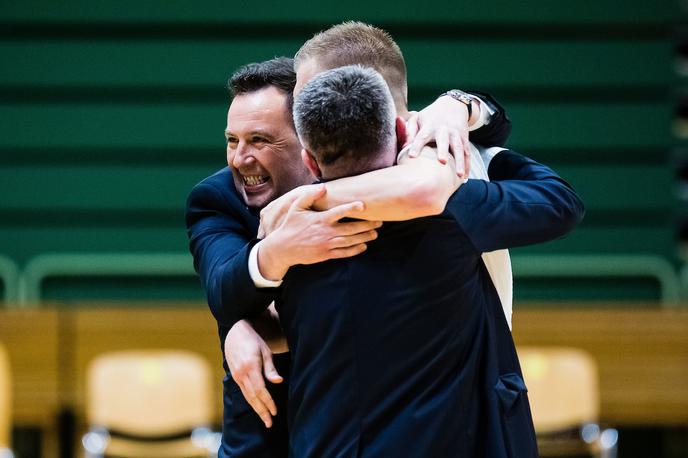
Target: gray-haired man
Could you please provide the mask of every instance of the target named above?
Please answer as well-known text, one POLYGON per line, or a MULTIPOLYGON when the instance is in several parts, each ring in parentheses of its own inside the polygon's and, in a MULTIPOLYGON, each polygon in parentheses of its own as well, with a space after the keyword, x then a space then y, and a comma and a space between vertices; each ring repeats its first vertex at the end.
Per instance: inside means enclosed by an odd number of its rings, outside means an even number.
MULTIPOLYGON (((269 272, 285 277, 276 305, 293 355, 289 395, 290 455, 301 458, 406 456, 410 457, 449 456, 537 457, 537 448, 527 397, 510 331, 498 295, 480 256, 484 252, 550 240, 568 233, 582 217, 583 206, 573 190, 551 170, 511 151, 501 151, 491 158, 488 167, 498 181, 468 180, 434 216, 387 224, 378 230, 380 236, 359 256, 310 265, 288 266, 276 260, 269 272)), ((377 72, 356 65, 325 71, 313 77, 295 98, 294 121, 303 147, 302 158, 313 174, 324 181, 391 167, 397 159, 397 138, 404 139, 403 122, 396 117, 393 99, 385 81, 377 72)), ((454 191, 462 183, 449 167, 438 179, 454 191)), ((291 211, 269 236, 280 233, 294 215, 291 211)))

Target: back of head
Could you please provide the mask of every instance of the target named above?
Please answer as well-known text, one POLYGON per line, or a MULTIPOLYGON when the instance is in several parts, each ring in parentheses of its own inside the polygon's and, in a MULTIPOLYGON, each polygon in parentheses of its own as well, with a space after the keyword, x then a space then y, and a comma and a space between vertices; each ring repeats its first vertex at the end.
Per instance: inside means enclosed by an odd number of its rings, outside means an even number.
POLYGON ((365 23, 353 21, 347 21, 332 27, 315 35, 302 46, 295 56, 295 68, 312 59, 316 60, 320 69, 325 70, 343 66, 358 64, 367 67, 373 68, 381 74, 387 83, 393 96, 397 108, 405 110, 407 105, 407 74, 405 62, 401 50, 389 33, 381 29, 365 23))
POLYGON ((327 179, 357 174, 392 165, 396 151, 395 112, 393 100, 388 87, 381 75, 372 69, 356 65, 337 68, 321 73, 313 78, 296 97, 294 104, 294 121, 301 143, 314 157, 327 179))
POLYGON ((241 67, 231 76, 228 82, 228 88, 232 96, 236 96, 258 91, 268 87, 275 87, 284 93, 287 97, 288 109, 291 110, 293 103, 293 92, 296 82, 296 74, 294 68, 294 59, 285 57, 278 57, 266 61, 248 64, 241 67))

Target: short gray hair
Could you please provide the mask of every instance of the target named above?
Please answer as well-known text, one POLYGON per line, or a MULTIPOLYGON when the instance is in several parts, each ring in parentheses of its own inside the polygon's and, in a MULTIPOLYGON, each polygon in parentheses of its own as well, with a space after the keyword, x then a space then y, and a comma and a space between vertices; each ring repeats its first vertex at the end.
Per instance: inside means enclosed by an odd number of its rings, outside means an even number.
POLYGON ((390 91, 383 77, 375 70, 357 65, 351 65, 330 70, 317 75, 305 85, 294 101, 294 122, 302 145, 307 149, 324 165, 335 165, 350 169, 358 169, 374 160, 379 153, 396 141, 395 126, 396 109, 390 91))

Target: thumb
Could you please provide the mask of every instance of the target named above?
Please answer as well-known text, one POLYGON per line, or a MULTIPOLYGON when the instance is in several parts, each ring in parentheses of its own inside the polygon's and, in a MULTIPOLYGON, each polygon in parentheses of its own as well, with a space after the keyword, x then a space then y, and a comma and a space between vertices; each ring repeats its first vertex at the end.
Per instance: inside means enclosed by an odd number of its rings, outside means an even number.
POLYGON ((283 382, 283 377, 279 374, 273 362, 272 353, 268 350, 262 352, 263 360, 263 369, 265 378, 272 383, 277 384, 283 382))
POLYGON ((408 120, 405 127, 406 135, 405 141, 402 147, 405 147, 411 144, 415 138, 419 130, 419 115, 417 112, 413 112, 412 116, 408 120))
POLYGON ((301 209, 307 209, 311 207, 314 203, 314 202, 323 197, 326 193, 326 186, 323 184, 319 184, 313 186, 308 189, 292 204, 292 208, 301 209))

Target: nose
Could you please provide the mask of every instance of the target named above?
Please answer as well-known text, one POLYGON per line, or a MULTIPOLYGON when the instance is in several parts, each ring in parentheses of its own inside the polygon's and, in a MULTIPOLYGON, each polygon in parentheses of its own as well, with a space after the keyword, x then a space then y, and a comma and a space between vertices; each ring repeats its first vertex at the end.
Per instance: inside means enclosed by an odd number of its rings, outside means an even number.
POLYGON ((227 156, 228 164, 234 168, 238 168, 250 164, 255 160, 251 152, 250 145, 243 141, 239 141, 235 148, 228 147, 227 152, 227 156))

